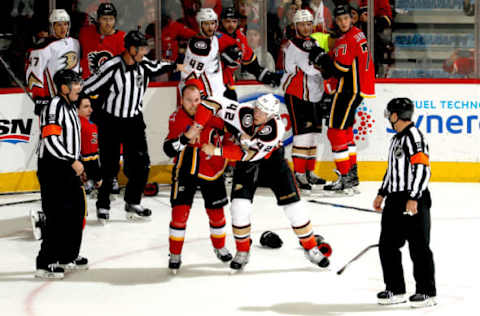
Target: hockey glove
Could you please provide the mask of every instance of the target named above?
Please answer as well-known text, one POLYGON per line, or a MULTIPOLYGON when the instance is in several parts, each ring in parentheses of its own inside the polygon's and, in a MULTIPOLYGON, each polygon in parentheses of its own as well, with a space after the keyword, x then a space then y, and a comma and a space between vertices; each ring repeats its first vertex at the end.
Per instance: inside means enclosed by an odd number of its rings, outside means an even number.
POLYGON ((271 231, 267 231, 263 232, 260 239, 260 243, 263 247, 272 248, 280 248, 283 244, 283 242, 279 236, 275 233, 271 231))
POLYGON ((275 88, 279 86, 280 84, 281 79, 282 75, 281 73, 276 73, 272 72, 265 68, 261 71, 261 72, 257 79, 259 81, 265 84, 270 85, 275 88))
POLYGON ((35 105, 34 110, 34 114, 39 116, 40 115, 43 108, 47 106, 50 102, 51 99, 48 97, 38 97, 34 99, 35 105))
POLYGON ((315 45, 312 49, 309 54, 309 61, 313 63, 314 65, 315 66, 321 68, 325 68, 325 63, 329 61, 331 59, 330 58, 323 48, 320 47, 315 45))
POLYGON ((226 48, 224 52, 221 53, 221 59, 224 64, 228 67, 231 68, 235 68, 233 69, 240 67, 241 63, 242 56, 242 52, 237 45, 231 45, 226 48))

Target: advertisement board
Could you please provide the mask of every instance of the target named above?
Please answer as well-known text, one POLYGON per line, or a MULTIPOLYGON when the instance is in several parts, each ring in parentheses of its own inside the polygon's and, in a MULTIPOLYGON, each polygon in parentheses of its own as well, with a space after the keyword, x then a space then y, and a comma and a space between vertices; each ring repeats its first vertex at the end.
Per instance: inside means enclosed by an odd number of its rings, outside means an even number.
MULTIPOLYGON (((414 121, 429 141, 433 174, 432 180, 447 181, 480 181, 480 87, 474 84, 376 84, 376 98, 364 100, 357 110, 354 128, 355 139, 357 146, 361 180, 380 180, 384 171, 389 141, 394 134, 383 115, 387 102, 396 97, 410 97, 415 103, 414 121)), ((0 95, 1 106, 0 111, 0 192, 30 190, 39 189, 35 174, 36 166, 36 157, 35 150, 39 137, 38 119, 33 114, 31 101, 23 94, 18 93, 0 95)), ((177 92, 175 87, 153 87, 148 89, 144 99, 148 144, 152 164, 151 179, 161 182, 168 182, 170 177, 171 160, 162 152, 163 141, 168 131, 168 118, 177 106, 177 92)), ((317 162, 320 175, 333 176, 332 170, 334 166, 329 143, 325 128, 318 138, 317 162)), ((260 85, 238 85, 236 89, 240 102, 250 102, 263 93, 273 92, 283 102, 283 91, 260 85)), ((284 140, 289 158, 292 136, 288 114, 283 104, 281 112, 287 127, 287 134, 284 140)))

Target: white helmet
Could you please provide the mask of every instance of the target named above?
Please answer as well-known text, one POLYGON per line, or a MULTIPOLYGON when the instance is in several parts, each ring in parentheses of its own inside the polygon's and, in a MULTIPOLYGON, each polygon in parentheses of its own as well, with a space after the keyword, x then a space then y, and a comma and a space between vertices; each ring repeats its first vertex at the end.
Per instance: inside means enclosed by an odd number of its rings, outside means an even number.
POLYGON ((294 24, 301 22, 313 22, 313 16, 310 12, 310 11, 304 9, 302 10, 297 10, 293 18, 294 24))
POLYGON ((207 21, 217 21, 218 23, 218 18, 216 13, 215 12, 212 8, 201 8, 198 12, 196 16, 196 19, 200 27, 201 25, 201 23, 207 21))
POLYGON ((70 22, 70 17, 67 12, 63 9, 56 9, 52 11, 49 17, 49 22, 53 24, 55 22, 70 22))
MULTIPOLYGON (((52 34, 55 35, 53 28, 54 23, 57 22, 66 22, 70 24, 70 17, 67 12, 63 9, 54 9, 51 13, 49 17, 49 20, 51 31, 52 34)), ((67 31, 67 37, 69 32, 70 31, 67 31)))
POLYGON ((280 101, 271 93, 260 96, 256 101, 256 102, 255 106, 260 110, 265 113, 267 113, 269 117, 272 117, 279 114, 280 108, 280 101))

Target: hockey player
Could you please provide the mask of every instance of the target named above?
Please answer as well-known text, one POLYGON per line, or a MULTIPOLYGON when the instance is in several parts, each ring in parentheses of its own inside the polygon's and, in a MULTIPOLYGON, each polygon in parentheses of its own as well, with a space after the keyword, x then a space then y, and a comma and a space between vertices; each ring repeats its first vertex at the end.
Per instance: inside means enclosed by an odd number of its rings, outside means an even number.
POLYGON ((408 241, 410 256, 413 262, 413 272, 416 283, 416 292, 409 299, 413 307, 424 307, 436 305, 435 298, 436 292, 433 255, 429 246, 431 221, 430 217, 431 199, 428 187, 431 173, 429 161, 429 148, 421 131, 417 129, 412 121, 414 106, 413 102, 407 98, 395 98, 389 102, 385 111, 385 117, 397 133, 391 140, 388 158, 388 167, 381 186, 373 203, 374 210, 382 211, 382 201, 386 198, 382 214, 379 250, 386 290, 377 294, 378 302, 383 305, 401 303, 406 301, 405 296, 406 290, 403 272, 400 248, 408 241))
POLYGON ((368 49, 367 39, 362 31, 353 25, 349 6, 338 5, 334 12, 336 23, 342 35, 336 41, 330 57, 323 49, 316 47, 309 55, 310 59, 316 66, 321 68, 324 78, 338 79, 338 84, 334 95, 330 112, 328 135, 331 144, 335 162, 339 175, 339 179, 331 185, 324 186, 325 190, 339 191, 348 188, 355 187, 359 184, 357 167, 356 148, 353 137, 353 124, 356 110, 364 98, 374 98, 374 85, 375 73, 371 54, 368 49))
POLYGON ((96 124, 90 121, 91 116, 93 111, 90 98, 84 94, 80 94, 77 103, 78 110, 77 110, 81 125, 81 160, 85 170, 86 176, 84 180, 84 187, 87 195, 91 193, 95 189, 100 187, 101 183, 101 177, 98 147, 98 130, 96 124))
POLYGON ((125 32, 115 29, 117 15, 117 11, 113 3, 101 3, 98 8, 97 13, 97 24, 82 27, 80 31, 79 38, 82 50, 81 65, 83 78, 87 78, 92 74, 97 72, 102 63, 114 56, 118 55, 124 51, 124 42, 125 32))
POLYGON ((57 93, 53 79, 56 72, 63 69, 71 69, 77 72, 80 71, 79 59, 80 55, 80 46, 78 40, 69 37, 70 22, 70 18, 67 12, 62 9, 57 9, 52 11, 49 18, 51 37, 43 43, 41 47, 33 50, 30 52, 26 69, 26 79, 28 88, 32 93, 33 98, 35 102, 35 107, 34 111, 36 115, 39 115, 43 107, 47 106, 52 98, 57 93))
POLYGON ((221 146, 210 144, 203 145, 202 149, 206 154, 238 161, 234 173, 231 200, 232 205, 231 210, 233 231, 236 244, 237 252, 229 267, 235 270, 241 269, 249 262, 250 248, 251 214, 253 210, 253 198, 257 187, 261 185, 271 188, 276 197, 278 205, 282 206, 295 233, 298 237, 308 260, 320 267, 324 268, 329 265, 329 260, 318 249, 313 230, 308 214, 302 204, 293 174, 284 157, 284 147, 280 144, 286 129, 279 115, 280 101, 270 94, 260 96, 254 104, 242 104, 223 98, 208 98, 202 102, 203 106, 198 108, 195 120, 197 126, 203 126, 214 113, 225 121, 226 125, 233 131, 237 138, 238 144, 225 145, 221 146))
POLYGON ((300 189, 310 191, 315 184, 325 184, 325 181, 314 174, 317 151, 317 136, 322 130, 322 117, 320 111, 320 102, 323 92, 323 80, 320 72, 309 60, 309 54, 316 43, 310 36, 313 30, 313 15, 307 10, 298 10, 294 16, 294 23, 296 31, 296 37, 290 39, 284 51, 284 66, 285 72, 282 78, 282 87, 285 93, 285 102, 292 122, 293 138, 292 157, 296 179, 300 189))
POLYGON ((238 97, 234 88, 234 72, 240 67, 244 70, 252 74, 261 82, 275 87, 280 84, 281 75, 278 75, 259 65, 255 54, 249 45, 246 37, 239 28, 239 16, 234 7, 228 7, 223 9, 221 16, 221 23, 217 35, 219 43, 219 52, 221 57, 223 77, 223 80, 226 86, 226 90, 224 96, 230 99, 237 101, 238 97))
POLYGON ((199 79, 202 83, 206 92, 208 96, 223 96, 225 90, 225 86, 223 82, 222 71, 219 56, 219 45, 217 37, 215 35, 218 25, 218 20, 217 15, 211 8, 202 8, 197 12, 196 19, 200 27, 200 32, 189 40, 184 63, 185 67, 185 71, 181 73, 181 80, 178 88, 182 90, 187 80, 192 79, 199 79))
POLYGON ((170 157, 174 158, 175 164, 172 171, 172 188, 170 198, 172 209, 172 216, 170 224, 170 235, 169 240, 170 248, 169 269, 175 272, 181 266, 181 253, 185 237, 186 225, 193 200, 197 187, 199 187, 205 202, 205 208, 209 218, 211 238, 216 256, 223 262, 231 261, 232 256, 225 246, 226 226, 223 207, 228 203, 227 193, 222 175, 227 163, 224 158, 208 156, 200 150, 200 145, 211 141, 215 143, 222 142, 222 138, 216 130, 216 128, 223 130, 223 121, 217 118, 214 124, 208 124, 203 130, 200 136, 200 141, 196 143, 193 119, 200 101, 200 92, 195 85, 187 83, 182 92, 182 107, 178 109, 170 116, 169 125, 169 132, 164 143, 164 152, 170 157))
POLYGON ((84 269, 88 267, 88 259, 79 256, 85 212, 85 197, 80 177, 84 172, 84 167, 80 160, 80 124, 75 105, 81 89, 81 76, 72 70, 59 70, 54 77, 54 82, 59 95, 53 98, 49 105, 43 108, 40 116, 41 124, 41 140, 39 148, 38 173, 43 208, 46 218, 45 232, 39 253, 36 259, 36 278, 55 279, 63 278, 65 269, 84 269))
POLYGON ((98 72, 87 79, 85 83, 84 93, 90 95, 105 93, 103 97, 104 101, 99 111, 98 122, 100 156, 102 177, 103 181, 99 191, 97 203, 97 217, 101 223, 105 223, 109 219, 110 197, 113 179, 118 171, 120 144, 123 144, 124 153, 124 172, 128 179, 124 200, 127 219, 146 219, 150 217, 152 211, 140 205, 143 191, 147 182, 149 172, 150 162, 145 131, 146 126, 143 117, 143 97, 148 85, 151 76, 155 76, 176 68, 175 64, 149 60, 145 56, 149 52, 147 40, 144 34, 138 31, 130 31, 125 38, 125 51, 120 55, 114 57, 102 64, 98 72))

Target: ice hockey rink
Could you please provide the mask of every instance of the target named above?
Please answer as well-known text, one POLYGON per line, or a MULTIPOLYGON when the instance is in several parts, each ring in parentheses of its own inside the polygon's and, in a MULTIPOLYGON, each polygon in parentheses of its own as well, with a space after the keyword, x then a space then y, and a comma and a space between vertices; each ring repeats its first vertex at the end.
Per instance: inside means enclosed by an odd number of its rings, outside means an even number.
MULTIPOLYGON (((34 278, 35 258, 41 242, 33 240, 28 215, 30 209, 39 207, 39 201, 0 207, 0 314, 7 316, 26 315, 30 316, 91 315, 242 315, 246 316, 295 315, 478 315, 480 227, 480 183, 430 183, 433 200, 431 246, 434 253, 438 294, 436 308, 413 309, 407 304, 380 307, 376 302, 376 293, 384 289, 377 247, 371 250, 348 267, 343 274, 337 276, 336 271, 366 246, 377 243, 380 229, 380 214, 364 212, 352 209, 311 203, 304 199, 304 207, 309 209, 316 233, 323 235, 333 248, 330 270, 322 271, 306 260, 282 210, 276 204, 272 194, 262 188, 255 200, 252 222, 253 240, 250 261, 243 272, 232 275, 228 266, 220 263, 213 253, 209 238, 208 221, 201 198, 196 199, 188 222, 186 240, 183 252, 183 264, 177 275, 171 275, 167 269, 170 210, 167 191, 162 191, 159 196, 144 199, 144 204, 153 210, 152 221, 144 223, 130 223, 126 221, 121 197, 112 202, 111 222, 106 226, 100 226, 96 220, 93 200, 89 200, 89 214, 84 236, 81 254, 90 260, 90 270, 69 273, 62 281, 42 281, 34 278), (258 239, 264 230, 276 231, 284 241, 282 248, 276 250, 261 248, 258 239)), ((316 198, 325 202, 370 209, 378 187, 379 182, 363 182, 360 186, 362 193, 353 197, 329 198, 316 198)), ((408 249, 404 247, 403 258, 408 295, 415 291, 408 249)), ((39 194, 0 196, 0 204, 38 199, 39 194)), ((234 242, 229 227, 227 239, 227 247, 234 253, 234 242)), ((229 226, 229 206, 226 213, 229 226)))

